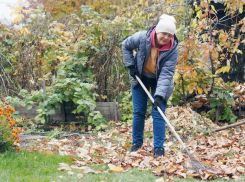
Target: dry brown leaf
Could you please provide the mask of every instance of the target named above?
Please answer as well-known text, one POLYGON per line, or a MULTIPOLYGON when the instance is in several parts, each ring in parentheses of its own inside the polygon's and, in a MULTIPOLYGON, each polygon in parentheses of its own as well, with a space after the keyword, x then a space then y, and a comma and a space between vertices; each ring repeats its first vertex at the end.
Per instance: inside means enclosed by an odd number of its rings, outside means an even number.
POLYGON ((94 170, 90 168, 87 169, 83 171, 85 172, 83 172, 84 174, 89 173, 95 173, 95 170, 94 170))
POLYGON ((79 173, 81 174, 77 174, 77 178, 79 179, 83 178, 83 174, 79 173))
POLYGON ((75 173, 71 171, 68 171, 69 176, 70 175, 73 175, 75 173))
POLYGON ((233 176, 234 180, 237 181, 245 181, 243 180, 245 179, 240 176, 233 176))
POLYGON ((168 173, 175 173, 173 172, 177 171, 177 169, 173 167, 171 167, 168 169, 168 173))
POLYGON ((152 161, 152 162, 155 166, 159 166, 159 161, 152 161))
POLYGON ((83 161, 77 161, 79 160, 75 161, 75 164, 77 164, 77 166, 83 166, 87 165, 87 163, 83 161))
POLYGON ((139 165, 139 163, 137 163, 133 162, 132 165, 134 167, 138 167, 139 165))
POLYGON ((71 170, 70 166, 68 165, 70 164, 64 163, 59 163, 60 167, 57 169, 61 171, 67 170, 71 170))
POLYGON ((237 166, 239 167, 236 167, 236 170, 242 173, 245 173, 245 168, 241 166, 237 166))
POLYGON ((71 165, 70 168, 73 169, 79 169, 80 170, 84 169, 84 167, 74 166, 76 165, 71 165))
POLYGON ((166 182, 166 180, 161 177, 161 178, 156 179, 155 182, 166 182))
POLYGON ((178 171, 175 173, 184 178, 186 178, 186 173, 183 173, 179 171, 178 171))
POLYGON ((112 169, 116 167, 116 166, 112 164, 108 164, 109 169, 112 170, 114 170, 112 169))
POLYGON ((48 155, 56 155, 56 153, 52 151, 48 150, 46 150, 42 151, 43 154, 48 155))

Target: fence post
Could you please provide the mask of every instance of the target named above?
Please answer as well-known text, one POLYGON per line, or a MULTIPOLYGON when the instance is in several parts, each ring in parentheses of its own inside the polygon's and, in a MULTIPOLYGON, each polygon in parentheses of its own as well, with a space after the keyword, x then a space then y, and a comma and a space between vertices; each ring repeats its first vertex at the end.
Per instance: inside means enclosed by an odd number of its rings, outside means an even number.
POLYGON ((114 105, 114 109, 115 121, 118 122, 117 108, 117 106, 116 99, 113 99, 114 105))

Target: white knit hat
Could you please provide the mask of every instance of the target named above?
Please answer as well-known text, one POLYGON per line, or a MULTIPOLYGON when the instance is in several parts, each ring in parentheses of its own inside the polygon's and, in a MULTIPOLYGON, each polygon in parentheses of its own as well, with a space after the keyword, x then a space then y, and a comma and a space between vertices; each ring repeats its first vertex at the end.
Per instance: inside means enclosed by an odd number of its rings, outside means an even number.
POLYGON ((162 32, 166 32, 172 34, 173 36, 176 32, 176 21, 174 17, 166 14, 163 14, 160 18, 160 19, 156 27, 156 33, 162 32))

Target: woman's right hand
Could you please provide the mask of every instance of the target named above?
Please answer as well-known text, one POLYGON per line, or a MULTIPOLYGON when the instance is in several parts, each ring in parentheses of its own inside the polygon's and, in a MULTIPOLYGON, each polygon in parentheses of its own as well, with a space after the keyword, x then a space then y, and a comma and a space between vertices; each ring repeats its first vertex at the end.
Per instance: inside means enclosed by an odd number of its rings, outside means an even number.
POLYGON ((137 68, 135 66, 131 66, 130 68, 129 66, 130 71, 130 75, 135 79, 136 79, 136 75, 139 76, 139 74, 137 68))

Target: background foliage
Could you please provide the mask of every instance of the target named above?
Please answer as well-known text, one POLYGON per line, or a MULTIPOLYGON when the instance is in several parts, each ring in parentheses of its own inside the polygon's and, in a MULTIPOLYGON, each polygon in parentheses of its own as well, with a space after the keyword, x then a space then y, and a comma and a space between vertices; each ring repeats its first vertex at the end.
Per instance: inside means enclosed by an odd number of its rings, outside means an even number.
MULTIPOLYGON (((213 119, 213 112, 218 109, 220 113, 219 120, 235 122, 236 118, 234 114, 237 109, 237 101, 233 96, 239 83, 239 77, 229 77, 230 73, 234 75, 243 62, 242 52, 244 40, 245 22, 243 16, 244 1, 227 0, 222 4, 206 0, 202 0, 195 3, 183 0, 172 1, 166 0, 140 1, 106 1, 102 0, 84 1, 71 0, 63 1, 41 0, 35 1, 29 0, 29 7, 22 5, 15 7, 13 13, 17 15, 14 21, 14 25, 1 24, 0 28, 1 38, 1 46, 0 50, 1 60, 0 65, 1 95, 19 96, 19 103, 25 103, 39 102, 38 119, 43 121, 43 116, 54 114, 54 108, 60 108, 62 104, 69 103, 74 106, 73 113, 84 113, 89 115, 88 121, 95 125, 106 122, 102 116, 94 110, 96 101, 111 101, 115 99, 123 104, 129 95, 122 94, 130 89, 130 85, 127 71, 124 65, 120 42, 135 32, 147 29, 151 26, 156 24, 160 15, 166 13, 174 15, 178 23, 178 37, 180 42, 179 51, 179 61, 174 78, 175 82, 175 90, 169 104, 174 105, 185 105, 189 103, 199 111, 213 119), (43 88, 43 77, 45 81, 45 95, 43 88)), ((130 108, 124 115, 132 113, 130 108)), ((127 120, 130 118, 121 118, 127 120)))

